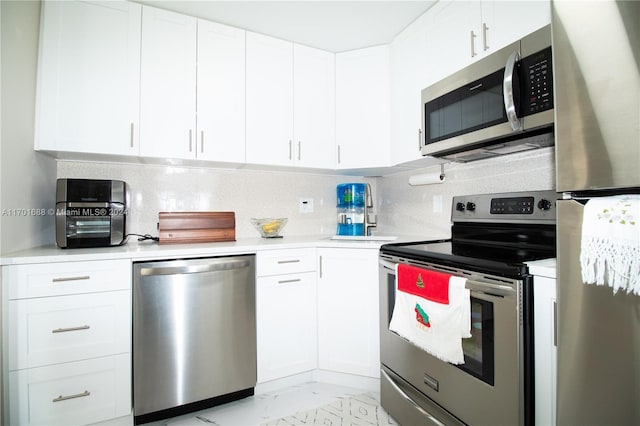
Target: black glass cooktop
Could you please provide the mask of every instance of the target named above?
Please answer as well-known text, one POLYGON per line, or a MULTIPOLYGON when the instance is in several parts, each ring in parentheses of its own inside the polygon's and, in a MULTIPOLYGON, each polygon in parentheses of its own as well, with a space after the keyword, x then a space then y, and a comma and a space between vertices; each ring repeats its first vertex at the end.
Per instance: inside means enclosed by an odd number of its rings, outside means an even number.
POLYGON ((517 278, 528 272, 525 262, 555 257, 555 226, 516 227, 510 226, 478 224, 454 225, 453 239, 386 244, 381 247, 381 253, 401 256, 459 269, 464 269, 517 278))

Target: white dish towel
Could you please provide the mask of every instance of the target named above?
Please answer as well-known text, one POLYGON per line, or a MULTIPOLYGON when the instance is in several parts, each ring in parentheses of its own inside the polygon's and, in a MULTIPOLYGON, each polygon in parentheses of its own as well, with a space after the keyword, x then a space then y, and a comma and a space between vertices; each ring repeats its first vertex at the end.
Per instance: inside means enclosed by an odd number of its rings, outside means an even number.
POLYGON ((581 265, 583 282, 589 284, 606 285, 613 289, 614 294, 621 290, 633 294, 640 295, 640 194, 631 194, 590 199, 585 206, 583 219, 580 261, 581 265))
POLYGON ((396 292, 394 309, 389 329, 430 354, 444 361, 454 364, 464 364, 464 357, 462 339, 471 337, 470 292, 465 288, 466 282, 464 278, 399 263, 396 267, 396 292))

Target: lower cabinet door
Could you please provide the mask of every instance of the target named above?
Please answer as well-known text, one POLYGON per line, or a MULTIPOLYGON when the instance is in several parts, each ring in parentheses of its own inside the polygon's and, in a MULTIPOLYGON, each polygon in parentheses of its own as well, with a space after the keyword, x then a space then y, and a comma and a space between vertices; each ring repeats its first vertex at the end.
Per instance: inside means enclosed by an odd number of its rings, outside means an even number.
POLYGON ((112 356, 10 372, 9 378, 10 425, 82 425, 125 416, 131 413, 131 357, 129 353, 112 356))
POLYGON ((258 384, 317 368, 317 347, 316 284, 315 272, 282 275, 258 278, 256 291, 257 295, 257 374, 258 384))

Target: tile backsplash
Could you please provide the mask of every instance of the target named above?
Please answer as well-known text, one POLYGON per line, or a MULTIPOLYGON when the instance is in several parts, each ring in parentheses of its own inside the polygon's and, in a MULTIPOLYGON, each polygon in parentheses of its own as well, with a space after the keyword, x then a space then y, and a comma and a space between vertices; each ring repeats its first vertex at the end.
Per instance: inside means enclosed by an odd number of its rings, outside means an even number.
POLYGON ((380 234, 409 236, 417 239, 444 238, 449 236, 451 201, 454 195, 548 189, 553 189, 555 180, 553 148, 539 150, 470 163, 449 163, 445 165, 446 180, 440 185, 410 186, 407 181, 412 174, 439 171, 439 167, 413 170, 379 178, 363 178, 295 172, 262 171, 239 169, 230 170, 199 167, 187 167, 66 161, 57 161, 57 177, 78 178, 117 179, 126 181, 130 185, 131 201, 128 232, 157 235, 158 212, 163 211, 234 211, 236 215, 236 236, 240 239, 260 236, 248 221, 252 217, 287 217, 289 221, 283 231, 283 236, 332 235, 336 233, 336 185, 347 182, 366 182, 371 184, 378 222, 376 232, 380 234), (300 198, 314 198, 314 213, 299 213, 300 198))
POLYGON ((376 180, 341 176, 300 173, 246 170, 232 170, 196 167, 184 167, 132 164, 120 164, 70 161, 58 161, 58 178, 114 179, 127 181, 130 188, 130 211, 128 232, 132 233, 157 235, 158 212, 163 211, 234 211, 236 215, 236 238, 260 237, 249 221, 253 217, 285 217, 289 220, 282 232, 283 236, 319 235, 333 235, 336 231, 336 185, 345 182, 370 182, 374 186, 376 180), (299 213, 300 198, 314 198, 314 213, 299 213))

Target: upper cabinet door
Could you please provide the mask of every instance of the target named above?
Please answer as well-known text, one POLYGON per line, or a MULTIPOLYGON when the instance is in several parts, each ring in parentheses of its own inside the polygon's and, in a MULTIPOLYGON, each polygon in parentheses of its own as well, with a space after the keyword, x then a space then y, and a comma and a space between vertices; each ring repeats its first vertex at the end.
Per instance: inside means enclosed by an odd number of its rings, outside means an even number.
POLYGON ((335 169, 335 54, 321 50, 295 44, 293 52, 294 64, 293 87, 294 101, 294 162, 297 166, 335 169))
POLYGON ((421 151, 422 136, 421 127, 421 90, 428 84, 428 58, 426 52, 428 44, 428 38, 426 21, 427 15, 423 14, 406 29, 396 37, 391 45, 391 147, 391 156, 393 163, 397 164, 422 158, 421 151))
POLYGON ((275 165, 291 165, 294 157, 293 124, 293 43, 274 38, 253 33, 246 34, 246 161, 249 163, 275 165))
POLYGON ((196 142, 196 34, 197 22, 195 18, 150 7, 144 6, 142 22, 141 95, 140 134, 141 141, 140 156, 185 159, 195 158, 196 142))
POLYGON ((377 167, 389 166, 390 120, 390 89, 389 66, 389 49, 387 45, 373 47, 336 54, 336 137, 338 164, 338 169, 377 167))
POLYGON ((206 160, 241 163, 245 161, 245 31, 235 28, 198 19, 197 62, 197 158, 206 160))
POLYGON ((127 155, 136 155, 138 150, 140 29, 141 6, 135 3, 115 1, 95 3, 72 1, 50 1, 42 3, 42 21, 38 70, 35 150, 44 150, 127 155))
POLYGON ((532 1, 482 1, 482 40, 483 44, 482 49, 487 52, 492 52, 504 47, 541 28, 550 23, 550 2, 546 0, 532 1))

